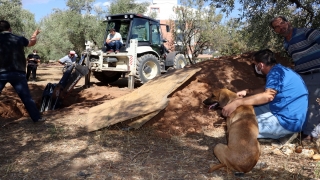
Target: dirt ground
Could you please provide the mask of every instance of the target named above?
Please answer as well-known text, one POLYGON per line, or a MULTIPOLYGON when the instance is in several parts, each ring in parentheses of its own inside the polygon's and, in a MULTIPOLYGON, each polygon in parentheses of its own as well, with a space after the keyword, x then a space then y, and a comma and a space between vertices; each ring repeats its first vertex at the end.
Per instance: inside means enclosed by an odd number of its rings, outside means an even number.
MULTIPOLYGON (((182 179, 267 179, 315 179, 320 178, 320 163, 298 153, 292 153, 288 155, 274 151, 278 146, 276 142, 261 142, 262 154, 257 166, 249 173, 239 176, 229 173, 223 168, 212 173, 207 173, 210 164, 215 164, 219 162, 213 154, 213 147, 218 143, 226 143, 225 130, 225 120, 220 114, 220 110, 209 110, 201 103, 210 93, 211 88, 228 88, 234 91, 260 86, 264 84, 264 78, 256 75, 250 61, 249 54, 232 57, 223 57, 213 60, 204 61, 186 68, 203 68, 200 71, 169 96, 170 101, 167 107, 163 110, 140 129, 127 131, 126 126, 129 122, 124 122, 90 133, 86 132, 81 125, 86 119, 90 108, 134 91, 127 88, 127 79, 124 78, 115 83, 109 84, 102 84, 92 77, 91 88, 83 89, 84 77, 64 101, 63 108, 43 113, 48 120, 42 123, 33 123, 29 117, 23 105, 11 86, 7 84, 0 96, 0 123, 1 127, 0 136, 0 179, 108 179, 112 180, 125 179, 182 179)), ((41 64, 38 70, 38 82, 29 82, 29 87, 36 104, 40 106, 43 90, 48 82, 57 83, 62 76, 62 67, 55 64, 41 64)), ((279 58, 280 62, 287 66, 291 66, 287 60, 279 58)), ((315 144, 304 144, 305 149, 311 148, 315 144)), ((298 145, 300 141, 296 140, 293 145, 298 145)), ((136 83, 135 88, 140 88, 136 83)))

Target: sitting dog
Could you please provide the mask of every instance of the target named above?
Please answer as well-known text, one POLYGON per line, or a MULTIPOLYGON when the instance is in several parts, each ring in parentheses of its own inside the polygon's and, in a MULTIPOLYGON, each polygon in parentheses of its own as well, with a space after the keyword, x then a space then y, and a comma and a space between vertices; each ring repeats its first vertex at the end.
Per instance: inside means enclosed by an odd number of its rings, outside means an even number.
MULTIPOLYGON (((253 106, 239 106, 227 119, 227 145, 219 143, 214 148, 214 153, 220 162, 220 164, 212 166, 209 170, 209 173, 223 167, 227 167, 227 170, 231 170, 236 172, 243 173, 249 172, 256 164, 260 156, 260 145, 257 139, 258 133, 258 126, 253 106)), ((220 107, 222 108, 235 99, 239 97, 235 93, 227 89, 220 89, 213 92, 212 96, 203 101, 204 104, 210 106, 209 109, 220 107)))

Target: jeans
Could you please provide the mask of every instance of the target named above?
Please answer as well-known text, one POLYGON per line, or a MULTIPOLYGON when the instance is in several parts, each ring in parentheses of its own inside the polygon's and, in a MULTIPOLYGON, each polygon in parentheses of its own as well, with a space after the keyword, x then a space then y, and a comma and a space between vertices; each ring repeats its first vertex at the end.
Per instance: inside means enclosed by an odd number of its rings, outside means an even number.
POLYGON ((23 72, 1 72, 0 75, 0 94, 8 81, 13 87, 22 101, 25 107, 31 118, 34 122, 37 122, 41 117, 40 113, 34 101, 31 96, 29 88, 27 83, 26 74, 23 72))
POLYGON ((256 116, 258 122, 259 132, 258 138, 265 138, 278 139, 285 136, 286 135, 295 133, 290 131, 289 131, 282 127, 279 122, 276 116, 275 116, 271 113, 269 108, 269 104, 262 104, 264 105, 254 106, 254 109, 256 116))
POLYGON ((121 48, 122 44, 119 40, 115 40, 117 41, 110 42, 108 45, 106 42, 107 51, 112 50, 117 51, 121 48))
POLYGON ((309 93, 308 102, 308 110, 306 123, 304 125, 303 130, 302 130, 304 134, 314 136, 312 132, 316 130, 316 126, 319 125, 320 121, 320 106, 318 101, 317 103, 317 99, 320 98, 320 80, 319 82, 320 76, 320 72, 316 72, 318 73, 313 73, 305 75, 301 74, 300 74, 304 81, 307 87, 309 93))
POLYGON ((28 65, 27 68, 27 72, 26 77, 28 81, 31 73, 32 73, 33 80, 34 80, 35 82, 36 78, 37 65, 28 65))

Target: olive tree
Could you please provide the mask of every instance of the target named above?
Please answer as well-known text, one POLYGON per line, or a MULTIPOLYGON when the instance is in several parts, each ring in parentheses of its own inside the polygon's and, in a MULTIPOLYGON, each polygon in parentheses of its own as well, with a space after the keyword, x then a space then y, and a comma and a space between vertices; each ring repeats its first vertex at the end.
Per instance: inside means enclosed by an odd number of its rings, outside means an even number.
MULTIPOLYGON (((264 48, 270 48, 276 51, 282 51, 282 38, 275 34, 273 32, 269 25, 270 20, 275 16, 280 15, 286 16, 295 27, 303 27, 320 28, 320 0, 308 0, 304 1, 300 0, 275 0, 271 1, 255 0, 242 0, 238 2, 240 5, 239 10, 242 12, 237 19, 237 21, 245 22, 245 26, 243 28, 242 35, 247 38, 246 44, 251 48, 255 49, 264 48)), ((224 13, 229 14, 235 9, 235 0, 205 0, 216 7, 221 9, 224 13)))
POLYGON ((201 54, 203 50, 210 48, 215 49, 219 46, 219 37, 217 36, 222 16, 221 14, 216 15, 214 7, 210 5, 206 6, 204 0, 195 0, 197 1, 189 0, 181 0, 181 6, 175 7, 175 12, 176 14, 171 21, 172 23, 172 32, 177 46, 188 58, 190 63, 193 64, 196 57, 201 54))
POLYGON ((68 0, 66 3, 70 9, 66 10, 55 9, 54 12, 43 18, 40 22, 41 31, 40 38, 38 45, 41 52, 46 59, 59 59, 67 54, 71 50, 75 50, 79 55, 85 48, 85 44, 86 40, 94 41, 101 44, 104 35, 105 29, 105 25, 102 19, 101 14, 106 13, 101 9, 93 7, 94 0, 68 0), (97 15, 92 13, 93 9, 98 11, 97 15))
POLYGON ((132 13, 143 14, 147 11, 147 7, 151 4, 149 2, 145 2, 139 3, 134 0, 112 0, 111 2, 110 0, 110 5, 108 5, 108 14, 110 15, 128 13, 132 13))
MULTIPOLYGON (((1 20, 5 20, 9 22, 13 33, 19 35, 24 36, 28 39, 31 37, 32 33, 36 30, 37 26, 36 21, 35 23, 34 15, 30 12, 26 10, 23 9, 22 6, 21 0, 0 0, 0 18, 1 20)), ((31 49, 31 48, 35 48, 37 47, 32 47, 30 48, 26 48, 25 54, 26 54, 30 53, 31 49)))

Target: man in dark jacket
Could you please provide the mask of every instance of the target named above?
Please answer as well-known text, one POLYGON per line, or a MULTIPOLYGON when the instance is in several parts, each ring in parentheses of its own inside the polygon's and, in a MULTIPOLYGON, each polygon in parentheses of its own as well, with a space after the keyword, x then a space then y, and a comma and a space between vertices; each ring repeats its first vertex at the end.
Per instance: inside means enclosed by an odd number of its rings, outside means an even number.
POLYGON ((24 47, 32 46, 36 44, 36 37, 40 32, 38 29, 35 31, 29 40, 25 38, 11 33, 11 28, 9 22, 4 20, 0 20, 0 82, 0 94, 8 81, 11 84, 21 99, 32 120, 35 122, 44 121, 46 118, 42 118, 40 113, 34 101, 31 96, 26 77, 26 61, 24 53, 24 47))
POLYGON ((27 72, 26 77, 28 81, 31 73, 32 73, 33 82, 34 81, 36 81, 36 75, 37 67, 40 62, 40 56, 38 55, 36 50, 33 50, 33 53, 29 54, 27 57, 27 61, 28 63, 27 68, 27 72))

